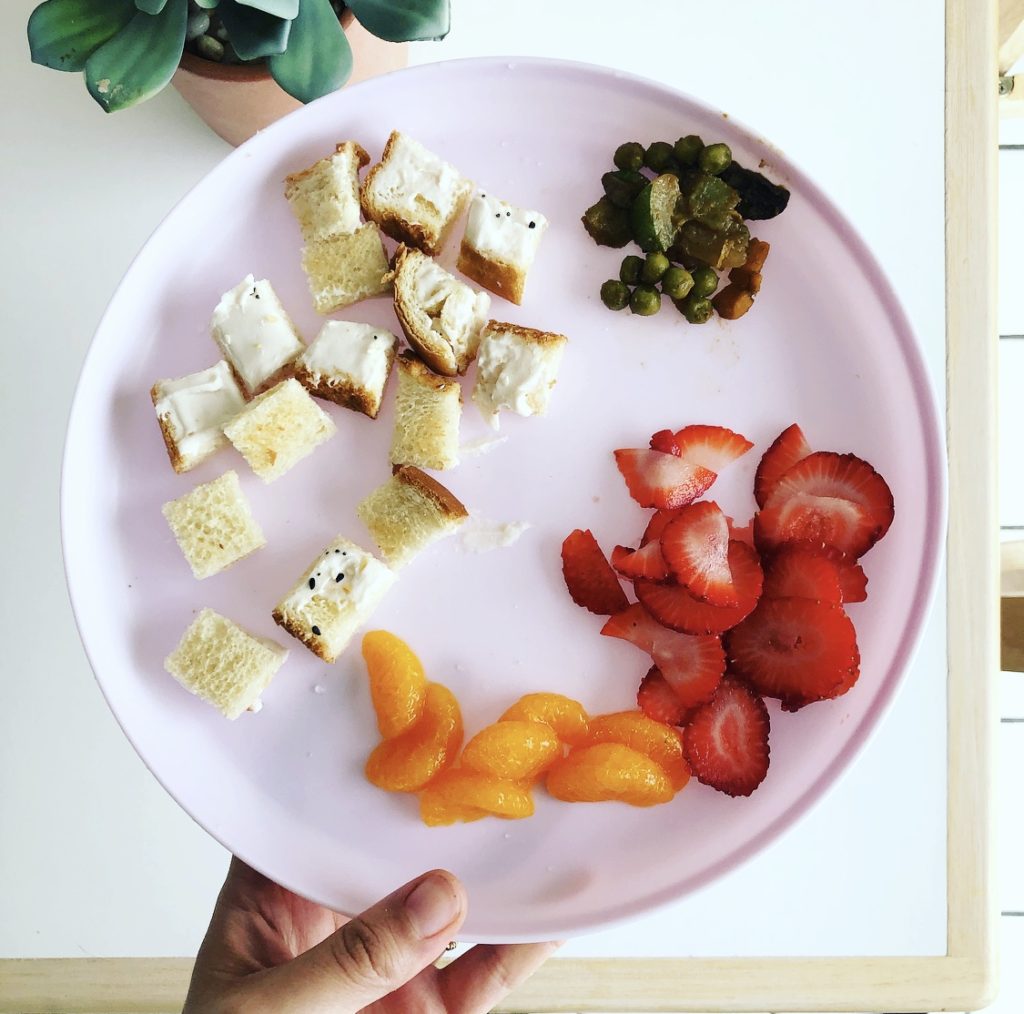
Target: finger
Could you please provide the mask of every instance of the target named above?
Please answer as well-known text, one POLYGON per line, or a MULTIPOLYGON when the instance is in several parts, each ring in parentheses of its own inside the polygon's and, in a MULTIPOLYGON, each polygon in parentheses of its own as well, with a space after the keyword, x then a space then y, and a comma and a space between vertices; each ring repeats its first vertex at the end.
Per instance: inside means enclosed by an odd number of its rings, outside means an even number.
POLYGON ((439 972, 438 987, 445 1000, 446 1009, 464 1014, 475 1014, 488 1011, 528 978, 561 946, 560 942, 511 945, 476 945, 439 972))
POLYGON ((260 975, 260 996, 269 1009, 278 1011, 357 1010, 393 992, 434 961, 465 918, 466 900, 462 886, 453 875, 444 871, 433 871, 405 885, 293 961, 260 975))

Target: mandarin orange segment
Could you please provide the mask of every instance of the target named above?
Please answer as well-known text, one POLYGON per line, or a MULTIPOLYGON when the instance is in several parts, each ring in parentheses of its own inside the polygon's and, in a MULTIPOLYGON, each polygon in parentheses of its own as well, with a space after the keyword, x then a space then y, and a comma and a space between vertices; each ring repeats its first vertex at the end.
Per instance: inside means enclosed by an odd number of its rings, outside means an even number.
POLYGON ((521 782, 532 782, 557 758, 561 756, 562 745, 554 730, 546 723, 518 720, 508 720, 495 723, 482 729, 466 744, 461 757, 462 767, 481 774, 521 782))
MULTIPOLYGON (((532 816, 535 807, 529 790, 509 780, 460 769, 445 771, 425 789, 420 797, 421 815, 425 823, 431 823, 431 819, 437 820, 439 815, 444 818, 466 811, 483 811, 488 814, 508 819, 519 819, 532 816)), ((463 819, 455 815, 452 819, 463 819)))
POLYGON ((547 776, 547 790, 555 798, 569 802, 592 802, 618 800, 636 806, 651 806, 670 801, 674 793, 669 777, 656 762, 638 751, 618 743, 607 742, 576 748, 565 758, 553 766, 547 776))
POLYGON ((487 811, 471 807, 453 805, 436 796, 428 795, 429 790, 425 790, 420 797, 420 813, 423 823, 429 826, 447 826, 458 822, 467 823, 479 820, 489 815, 487 811))
POLYGON ((412 792, 421 789, 455 759, 462 742, 463 732, 461 714, 457 700, 449 689, 440 684, 427 683, 423 711, 418 721, 400 735, 383 741, 372 751, 365 768, 366 776, 371 783, 384 790, 412 792))
POLYGON ((371 696, 381 737, 387 740, 400 735, 412 726, 423 713, 427 682, 421 662, 404 641, 387 631, 377 630, 366 633, 362 642, 362 654, 367 666, 371 696))
POLYGON ((551 727, 563 742, 574 745, 583 741, 586 737, 589 721, 587 713, 579 702, 557 693, 543 692, 524 695, 502 715, 500 721, 518 720, 545 723, 551 727))
POLYGON ((657 763, 668 777, 674 791, 679 792, 688 782, 691 774, 683 753, 682 736, 678 729, 654 720, 639 711, 626 711, 593 717, 590 722, 587 744, 612 742, 624 745, 645 755, 657 763))

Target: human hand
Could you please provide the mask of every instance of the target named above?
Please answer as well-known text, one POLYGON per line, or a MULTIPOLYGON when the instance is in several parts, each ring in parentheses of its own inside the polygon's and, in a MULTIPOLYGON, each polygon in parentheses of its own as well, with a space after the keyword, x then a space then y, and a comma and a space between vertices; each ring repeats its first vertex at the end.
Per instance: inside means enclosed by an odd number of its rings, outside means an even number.
POLYGON ((452 874, 437 870, 414 879, 351 921, 289 892, 233 857, 196 963, 183 1014, 349 1014, 366 1009, 377 1014, 478 1014, 489 1010, 542 964, 559 944, 478 945, 441 970, 433 966, 465 919, 467 904, 463 887, 452 874))

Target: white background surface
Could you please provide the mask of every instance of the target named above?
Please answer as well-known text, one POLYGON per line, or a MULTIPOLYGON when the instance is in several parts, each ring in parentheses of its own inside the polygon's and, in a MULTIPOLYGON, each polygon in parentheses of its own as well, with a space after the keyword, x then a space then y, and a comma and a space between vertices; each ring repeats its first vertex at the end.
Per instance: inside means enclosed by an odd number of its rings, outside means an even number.
MULTIPOLYGON (((0 427, 10 483, 2 503, 4 706, 0 719, 0 887, 0 956, 194 954, 225 868, 225 854, 167 798, 134 754, 106 709, 80 648, 64 592, 57 524, 57 491, 63 427, 80 360, 107 299, 134 254, 162 216, 227 150, 171 90, 137 109, 106 118, 87 96, 79 78, 30 66, 22 30, 31 0, 8 0, 0 17, 0 73, 5 101, 3 301, 8 360, 0 374, 0 427)), ((815 177, 857 224, 899 290, 938 383, 943 366, 942 187, 942 3, 822 5, 806 0, 734 0, 727 22, 710 15, 711 32, 696 28, 710 14, 706 3, 652 2, 631 15, 612 2, 521 2, 514 6, 454 0, 453 32, 445 44, 415 46, 413 61, 490 54, 548 55, 604 63, 657 78, 710 101, 760 129, 815 177)), ((566 952, 593 955, 675 954, 672 927, 684 919, 706 927, 705 954, 942 954, 945 943, 944 626, 940 607, 899 699, 869 747, 835 792, 789 835, 742 870, 680 905, 624 927, 575 941, 566 952)))

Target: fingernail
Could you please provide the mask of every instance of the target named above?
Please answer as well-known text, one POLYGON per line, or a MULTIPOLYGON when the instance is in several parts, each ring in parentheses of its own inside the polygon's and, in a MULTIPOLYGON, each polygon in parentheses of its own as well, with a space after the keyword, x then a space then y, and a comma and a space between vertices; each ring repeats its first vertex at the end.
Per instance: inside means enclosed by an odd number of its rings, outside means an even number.
POLYGON ((431 875, 420 882, 407 897, 405 903, 406 911, 414 929, 421 939, 431 938, 453 923, 459 914, 459 901, 449 882, 441 876, 431 875))

